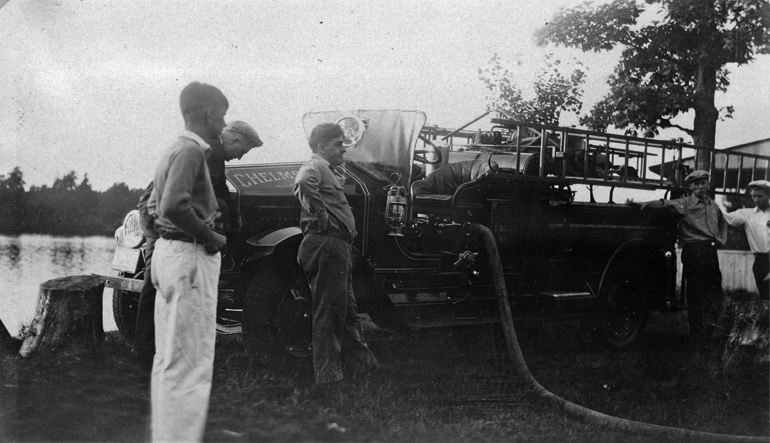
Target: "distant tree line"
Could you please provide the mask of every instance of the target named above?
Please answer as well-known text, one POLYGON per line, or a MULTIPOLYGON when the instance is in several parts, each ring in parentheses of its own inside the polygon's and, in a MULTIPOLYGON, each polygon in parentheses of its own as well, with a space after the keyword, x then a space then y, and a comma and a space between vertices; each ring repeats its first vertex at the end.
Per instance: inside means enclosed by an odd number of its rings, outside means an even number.
POLYGON ((7 175, 0 175, 0 234, 13 235, 29 233, 68 236, 113 235, 115 229, 121 224, 126 213, 134 209, 143 189, 131 189, 124 183, 117 183, 103 193, 92 189, 86 173, 80 183, 74 170, 55 180, 52 186, 33 186, 26 190, 22 171, 17 167, 7 175))

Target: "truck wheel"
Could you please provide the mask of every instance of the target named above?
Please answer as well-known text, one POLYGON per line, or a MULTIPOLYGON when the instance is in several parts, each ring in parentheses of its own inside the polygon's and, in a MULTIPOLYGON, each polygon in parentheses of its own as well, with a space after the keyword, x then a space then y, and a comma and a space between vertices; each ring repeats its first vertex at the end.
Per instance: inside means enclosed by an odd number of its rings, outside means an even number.
POLYGON ((243 307, 243 328, 245 343, 248 351, 281 367, 288 367, 304 370, 312 370, 312 297, 306 278, 297 264, 291 262, 281 266, 277 263, 268 263, 256 272, 247 291, 243 307))
POLYGON ((648 286, 644 272, 638 265, 631 261, 624 260, 613 265, 607 277, 607 281, 602 290, 595 325, 595 330, 599 336, 609 347, 619 350, 630 347, 640 336, 646 323, 647 311, 648 286))
POLYGON ((122 341, 129 346, 133 346, 135 335, 135 329, 138 306, 139 298, 139 293, 115 289, 113 295, 112 303, 113 307, 113 316, 118 329, 119 335, 122 341))

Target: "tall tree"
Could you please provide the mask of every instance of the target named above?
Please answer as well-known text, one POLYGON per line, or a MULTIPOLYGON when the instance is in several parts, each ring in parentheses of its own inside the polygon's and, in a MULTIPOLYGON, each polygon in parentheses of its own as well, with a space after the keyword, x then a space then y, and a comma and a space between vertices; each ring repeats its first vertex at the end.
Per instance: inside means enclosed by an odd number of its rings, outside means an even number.
POLYGON ((59 191, 71 191, 77 189, 77 175, 75 171, 70 171, 68 174, 60 178, 56 178, 53 185, 52 189, 59 191))
POLYGON ((546 55, 544 67, 539 70, 534 85, 534 98, 526 98, 522 86, 517 84, 513 79, 513 68, 509 67, 505 61, 496 54, 490 59, 488 68, 480 68, 478 72, 487 89, 487 109, 493 111, 504 111, 518 120, 535 122, 547 124, 558 124, 562 111, 578 113, 582 105, 582 87, 586 77, 581 62, 576 62, 577 67, 563 67, 561 60, 555 58, 550 54, 546 55), (563 71, 573 69, 565 74, 563 71))
MULTIPOLYGON (((633 133, 637 131, 655 134, 662 128, 676 128, 688 134, 697 146, 714 148, 717 121, 721 118, 730 118, 734 109, 730 106, 718 110, 715 105, 715 93, 726 91, 729 85, 727 65, 741 66, 753 60, 756 55, 770 52, 770 6, 766 0, 613 0, 605 4, 593 5, 587 3, 571 9, 561 9, 547 25, 535 32, 538 45, 554 44, 596 52, 609 50, 619 46, 623 48, 621 58, 609 80, 610 93, 599 102, 587 116, 581 118, 581 123, 601 132, 610 124, 633 133), (672 118, 692 110, 695 115, 691 128, 672 123, 672 118), (659 18, 644 24, 638 22, 645 9, 645 2, 659 18)), ((708 158, 698 159, 698 168, 708 167, 708 158)))
POLYGON ((0 232, 15 234, 20 233, 23 229, 23 224, 25 216, 26 200, 26 196, 24 186, 23 173, 17 165, 10 173, 8 177, 0 175, 0 232))
POLYGON ((9 190, 15 192, 20 191, 24 192, 24 185, 26 184, 23 179, 23 173, 17 165, 9 174, 7 179, 4 175, 0 175, 0 188, 9 190))

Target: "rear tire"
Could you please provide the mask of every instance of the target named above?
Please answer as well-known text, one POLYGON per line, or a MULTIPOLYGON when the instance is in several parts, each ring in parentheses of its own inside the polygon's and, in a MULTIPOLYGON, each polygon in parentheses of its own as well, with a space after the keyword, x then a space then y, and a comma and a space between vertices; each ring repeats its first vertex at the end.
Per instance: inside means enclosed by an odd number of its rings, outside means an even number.
POLYGON ((646 323, 648 308, 648 284, 643 270, 635 263, 629 260, 624 260, 612 265, 606 277, 606 282, 603 286, 597 312, 595 316, 594 329, 602 341, 612 349, 620 350, 628 348, 634 344, 640 336, 646 323))
POLYGON ((308 371, 312 370, 312 296, 306 278, 295 261, 282 264, 275 262, 266 263, 256 272, 250 284, 244 301, 243 312, 243 332, 247 351, 280 367, 308 371))

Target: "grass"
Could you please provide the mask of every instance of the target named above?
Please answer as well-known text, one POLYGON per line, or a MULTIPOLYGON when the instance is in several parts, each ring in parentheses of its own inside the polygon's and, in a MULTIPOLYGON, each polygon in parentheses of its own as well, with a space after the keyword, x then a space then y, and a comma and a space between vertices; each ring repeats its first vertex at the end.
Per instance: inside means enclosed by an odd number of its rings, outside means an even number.
MULTIPOLYGON (((577 421, 531 393, 515 375, 495 329, 474 329, 405 335, 370 328, 366 335, 372 349, 388 370, 363 378, 347 380, 332 388, 314 385, 308 376, 267 367, 244 352, 238 336, 219 337, 206 441, 322 441, 345 442, 380 441, 458 442, 473 441, 514 441, 645 442, 650 437, 625 433, 577 421)), ((523 351, 533 376, 546 388, 567 399, 605 413, 646 422, 712 432, 768 436, 768 368, 749 365, 736 372, 720 371, 718 358, 695 353, 686 345, 686 320, 672 313, 654 317, 638 347, 626 352, 611 352, 584 337, 576 324, 540 325, 516 324, 523 351)), ((145 441, 148 437, 149 407, 149 374, 137 368, 128 357, 128 350, 110 333, 106 343, 96 352, 60 352, 56 358, 21 360, 9 352, 3 353, 0 392, 0 441, 145 441)))

